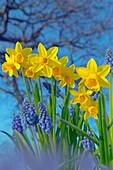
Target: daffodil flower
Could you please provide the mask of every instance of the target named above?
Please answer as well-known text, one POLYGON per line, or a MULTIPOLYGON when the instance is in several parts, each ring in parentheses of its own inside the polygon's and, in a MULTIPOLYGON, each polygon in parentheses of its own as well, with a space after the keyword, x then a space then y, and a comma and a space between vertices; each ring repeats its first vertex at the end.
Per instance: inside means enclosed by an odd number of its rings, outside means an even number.
POLYGON ((15 62, 19 63, 22 67, 26 68, 28 63, 28 55, 31 53, 32 49, 33 48, 26 48, 22 49, 22 47, 21 43, 17 42, 14 49, 10 48, 8 48, 6 49, 7 53, 11 56, 15 56, 14 57, 15 62))
POLYGON ((79 79, 79 78, 78 74, 74 73, 75 69, 75 65, 73 63, 71 66, 67 67, 62 66, 61 72, 61 76, 60 76, 59 80, 62 80, 60 82, 60 86, 61 88, 67 85, 72 88, 76 87, 75 86, 75 80, 79 79))
POLYGON ((9 72, 9 76, 13 76, 13 75, 17 77, 18 77, 18 74, 16 70, 19 70, 20 68, 20 63, 19 65, 16 61, 15 63, 14 56, 10 56, 10 58, 6 53, 5 55, 6 63, 5 61, 2 65, 2 68, 3 72, 7 72, 5 73, 9 72))
POLYGON ((59 62, 62 64, 58 66, 54 66, 53 69, 53 75, 56 80, 60 80, 61 76, 61 71, 63 68, 64 65, 65 67, 68 62, 68 57, 65 56, 61 58, 60 57, 59 62))
POLYGON ((105 77, 106 76, 107 76, 110 71, 110 65, 106 64, 106 65, 97 66, 97 65, 94 59, 92 58, 88 61, 86 69, 85 67, 80 67, 76 68, 76 70, 78 74, 82 79, 80 83, 80 84, 84 84, 86 87, 95 91, 99 91, 100 87, 110 88, 109 87, 110 85, 108 81, 105 77))
POLYGON ((43 69, 44 76, 51 77, 52 77, 52 68, 53 66, 57 66, 61 64, 60 63, 57 58, 56 55, 58 51, 58 48, 57 47, 53 47, 47 50, 45 48, 43 45, 43 44, 40 43, 38 46, 38 50, 39 54, 33 54, 29 55, 29 61, 34 67, 34 73, 36 73, 41 70, 43 69))
POLYGON ((74 94, 74 97, 71 101, 70 103, 73 104, 80 103, 82 105, 86 103, 87 102, 89 97, 91 97, 88 95, 90 95, 94 92, 90 90, 85 91, 85 87, 83 86, 79 86, 78 91, 74 90, 70 90, 70 92, 73 96, 74 94))
POLYGON ((96 101, 98 100, 94 101, 90 98, 88 98, 87 102, 84 104, 80 106, 80 109, 84 111, 85 111, 84 118, 84 120, 88 119, 91 115, 94 119, 98 119, 98 115, 97 117, 98 111, 98 101, 96 101))
POLYGON ((37 80, 39 76, 43 76, 44 74, 42 70, 38 71, 39 72, 34 73, 34 68, 35 67, 31 66, 29 68, 24 70, 24 75, 29 78, 32 78, 33 80, 37 80))

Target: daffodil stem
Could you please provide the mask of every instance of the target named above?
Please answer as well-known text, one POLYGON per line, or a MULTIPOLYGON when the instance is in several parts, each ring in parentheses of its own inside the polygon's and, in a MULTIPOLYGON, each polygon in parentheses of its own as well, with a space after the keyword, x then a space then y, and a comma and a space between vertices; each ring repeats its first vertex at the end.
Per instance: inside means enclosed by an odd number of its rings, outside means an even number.
POLYGON ((53 78, 51 78, 51 83, 52 91, 51 95, 52 103, 52 117, 53 125, 54 125, 52 133, 53 137, 53 140, 55 149, 56 151, 56 133, 55 135, 56 131, 56 80, 53 78))
POLYGON ((31 103, 31 100, 29 91, 26 78, 23 73, 23 70, 22 73, 24 83, 26 90, 26 94, 28 98, 29 103, 31 103))
POLYGON ((99 144, 100 158, 100 163, 104 164, 105 163, 105 159, 104 148, 103 150, 104 146, 104 141, 103 136, 102 125, 102 121, 101 108, 101 95, 99 95, 98 98, 98 115, 99 121, 98 125, 99 123, 98 129, 99 127, 98 131, 99 129, 99 144))

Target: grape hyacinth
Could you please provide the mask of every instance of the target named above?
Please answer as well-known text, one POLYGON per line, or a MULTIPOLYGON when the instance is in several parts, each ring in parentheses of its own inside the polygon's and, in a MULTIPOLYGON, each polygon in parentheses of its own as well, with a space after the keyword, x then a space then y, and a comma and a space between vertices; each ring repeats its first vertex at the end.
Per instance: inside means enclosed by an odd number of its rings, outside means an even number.
MULTIPOLYGON (((84 137, 84 138, 81 142, 84 148, 88 151, 93 151, 94 149, 94 143, 86 137, 84 137)), ((93 137, 92 133, 89 131, 87 132, 89 136, 93 137)))
MULTIPOLYGON (((12 124, 12 130, 16 130, 21 134, 23 134, 23 127, 21 123, 21 120, 20 115, 13 115, 12 124)), ((15 141, 16 141, 16 137, 13 131, 13 136, 15 141)))
POLYGON ((40 128, 45 131, 46 134, 49 134, 51 129, 53 128, 52 123, 52 121, 50 117, 47 113, 42 103, 40 101, 38 104, 39 121, 38 123, 40 127, 40 128))
POLYGON ((100 91, 96 92, 93 92, 91 96, 91 97, 94 101, 97 100, 98 100, 98 96, 100 93, 100 91))
MULTIPOLYGON (((47 82, 43 82, 43 86, 45 87, 49 94, 51 94, 52 89, 51 88, 51 84, 47 82)), ((61 91, 58 85, 57 88, 57 92, 56 90, 57 94, 57 97, 59 97, 58 93, 62 92, 61 91)))
POLYGON ((104 59, 104 64, 109 64, 111 69, 112 74, 113 72, 113 54, 111 50, 109 49, 107 49, 106 52, 105 61, 104 59))
POLYGON ((22 104, 21 110, 20 111, 22 122, 24 129, 25 129, 31 125, 32 125, 32 126, 37 124, 38 122, 38 116, 36 115, 36 111, 35 106, 33 101, 30 105, 27 98, 25 98, 22 104))

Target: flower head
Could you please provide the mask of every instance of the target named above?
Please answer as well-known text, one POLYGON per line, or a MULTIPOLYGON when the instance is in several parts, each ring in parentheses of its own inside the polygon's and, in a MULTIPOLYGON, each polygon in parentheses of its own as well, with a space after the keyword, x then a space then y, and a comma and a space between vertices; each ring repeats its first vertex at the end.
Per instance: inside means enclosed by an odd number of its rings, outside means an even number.
POLYGON ((43 69, 43 76, 50 77, 52 76, 52 68, 53 66, 57 66, 61 64, 60 63, 57 58, 56 55, 58 51, 58 48, 57 47, 53 47, 47 50, 45 48, 41 42, 38 46, 38 50, 39 54, 33 54, 29 55, 29 60, 30 64, 34 66, 34 73, 36 73, 41 70, 43 69))
POLYGON ((89 94, 90 96, 93 92, 90 90, 85 91, 85 87, 83 86, 79 86, 78 91, 72 90, 70 90, 70 93, 75 96, 74 97, 71 101, 71 105, 72 104, 80 103, 81 105, 87 102, 87 101, 89 97, 89 94))
POLYGON ((47 113, 42 103, 40 101, 38 104, 39 121, 38 123, 42 130, 44 130, 46 134, 49 134, 51 129, 53 128, 52 123, 52 121, 50 117, 47 113))
POLYGON ((98 118, 97 113, 98 115, 98 101, 96 101, 98 100, 94 101, 90 98, 88 98, 87 102, 84 104, 80 106, 80 109, 84 111, 85 111, 84 118, 85 121, 87 119, 91 116, 96 119, 98 118))
POLYGON ((87 88, 97 91, 99 91, 100 87, 104 87, 108 88, 110 85, 108 81, 105 77, 106 76, 107 76, 110 70, 110 65, 106 64, 107 65, 102 65, 98 67, 97 66, 97 65, 94 59, 92 58, 88 61, 86 69, 85 67, 78 67, 76 70, 78 74, 82 79, 80 83, 80 84, 84 84, 87 88))
MULTIPOLYGON (((86 137, 85 136, 81 142, 84 148, 88 151, 93 151, 94 149, 94 143, 86 137)), ((87 132, 89 136, 93 137, 92 133, 89 131, 87 132)))
POLYGON ((23 126, 25 128, 29 127, 30 125, 34 125, 38 123, 38 118, 36 114, 36 110, 34 104, 34 102, 31 103, 33 104, 29 104, 28 100, 29 99, 25 98, 22 104, 22 106, 20 112, 21 117, 23 126))
POLYGON ((6 50, 9 55, 14 57, 14 61, 20 64, 20 66, 24 67, 25 69, 27 67, 28 63, 28 55, 31 53, 32 49, 33 48, 26 48, 22 49, 22 46, 20 42, 17 42, 14 49, 10 48, 7 48, 6 50))
POLYGON ((68 67, 62 66, 61 73, 59 79, 60 81, 61 79, 60 84, 60 86, 61 88, 67 85, 72 88, 76 87, 75 86, 75 79, 76 81, 79 77, 78 74, 74 73, 75 69, 75 65, 73 63, 72 65, 68 67))
POLYGON ((111 50, 109 49, 107 49, 106 52, 105 61, 104 59, 104 64, 109 64, 112 72, 113 72, 113 54, 111 50))
MULTIPOLYGON (((20 115, 13 115, 12 126, 12 130, 16 130, 20 133, 23 134, 23 127, 22 127, 20 115)), ((16 141, 16 137, 14 133, 13 134, 15 142, 16 141)))
POLYGON ((9 72, 9 76, 13 76, 13 75, 17 77, 18 77, 17 69, 18 71, 20 68, 20 64, 19 64, 14 60, 14 56, 10 56, 10 58, 6 53, 5 55, 6 63, 5 61, 2 65, 2 68, 3 72, 7 72, 5 73, 9 72))

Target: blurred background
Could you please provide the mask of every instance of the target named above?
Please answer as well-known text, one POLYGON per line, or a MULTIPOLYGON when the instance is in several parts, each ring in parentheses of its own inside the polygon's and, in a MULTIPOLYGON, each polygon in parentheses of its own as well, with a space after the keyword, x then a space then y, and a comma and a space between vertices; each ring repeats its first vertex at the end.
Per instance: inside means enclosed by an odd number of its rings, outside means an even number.
MULTIPOLYGON (((37 51, 37 43, 42 42, 46 48, 53 46, 58 46, 59 48, 58 57, 67 56, 69 57, 69 64, 74 63, 76 66, 85 65, 89 59, 89 58, 94 57, 98 64, 102 64, 104 60, 106 49, 109 48, 113 51, 113 1, 109 0, 69 0, 26 0, 2 0, 0 3, 0 64, 4 63, 4 55, 7 48, 14 48, 14 44, 18 41, 22 43, 23 47, 32 47, 33 51, 37 51)), ((12 132, 11 127, 12 115, 19 112, 19 107, 25 95, 25 91, 23 83, 22 78, 15 79, 15 77, 9 77, 6 73, 5 75, 0 68, 0 130, 4 130, 11 134, 12 132)), ((0 155, 5 155, 5 150, 10 153, 10 149, 8 149, 13 147, 13 145, 7 137, 0 133, 0 155)))

